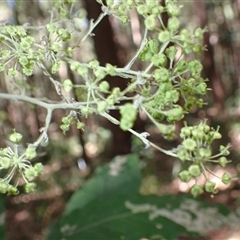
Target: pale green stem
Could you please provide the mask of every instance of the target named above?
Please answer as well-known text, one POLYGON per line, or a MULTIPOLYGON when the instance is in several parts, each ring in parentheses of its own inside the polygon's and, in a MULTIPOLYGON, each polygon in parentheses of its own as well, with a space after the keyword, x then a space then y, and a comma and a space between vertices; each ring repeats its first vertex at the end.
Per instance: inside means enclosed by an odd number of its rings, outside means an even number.
POLYGON ((138 57, 144 48, 147 43, 147 35, 148 31, 149 30, 145 29, 144 34, 142 39, 141 44, 138 50, 134 56, 124 68, 124 70, 126 70, 128 72, 138 57))
POLYGON ((177 155, 173 153, 172 152, 161 148, 155 144, 151 142, 149 142, 150 145, 156 149, 166 154, 167 155, 177 158, 177 155))
POLYGON ((80 41, 81 42, 85 41, 87 37, 91 34, 94 29, 102 20, 107 14, 108 16, 108 12, 106 11, 102 13, 101 13, 98 18, 94 23, 92 18, 92 20, 90 20, 90 26, 88 32, 86 34, 80 41))
MULTIPOLYGON (((163 44, 158 54, 160 54, 164 52, 169 43, 170 42, 165 42, 167 43, 163 44)), ((151 62, 149 66, 145 69, 144 74, 147 74, 154 65, 152 62, 151 62)))
MULTIPOLYGON (((175 157, 177 157, 177 155, 173 153, 172 152, 161 148, 155 144, 149 141, 144 137, 143 136, 132 129, 127 130, 139 138, 145 143, 147 141, 149 145, 162 152, 166 154, 167 155, 175 157)), ((119 125, 120 121, 119 121, 107 113, 105 112, 100 114, 101 115, 106 118, 113 123, 117 125, 119 125)))

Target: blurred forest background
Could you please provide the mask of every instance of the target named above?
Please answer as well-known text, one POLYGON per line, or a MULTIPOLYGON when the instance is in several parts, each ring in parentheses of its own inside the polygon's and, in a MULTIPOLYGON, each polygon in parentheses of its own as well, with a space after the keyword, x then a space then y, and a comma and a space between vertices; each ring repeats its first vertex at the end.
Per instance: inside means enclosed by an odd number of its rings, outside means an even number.
MULTIPOLYGON (((110 161, 115 155, 122 155, 132 152, 137 152, 146 165, 143 171, 143 181, 141 189, 142 194, 159 194, 187 192, 190 187, 186 184, 181 183, 175 178, 179 168, 178 161, 150 149, 145 150, 138 139, 132 137, 130 133, 121 131, 118 126, 114 125, 99 117, 92 117, 88 119, 82 119, 86 125, 84 132, 77 130, 74 126, 64 135, 60 129, 61 119, 67 113, 62 110, 54 111, 52 122, 49 130, 50 142, 48 146, 42 149, 42 155, 38 158, 45 166, 44 173, 38 181, 38 192, 14 197, 7 197, 6 202, 7 209, 6 216, 6 239, 23 240, 44 240, 51 221, 59 217, 67 201, 73 192, 82 186, 91 175, 96 167, 110 161)), ((232 162, 229 166, 229 171, 239 176, 240 168, 239 158, 240 150, 240 57, 240 1, 236 0, 222 1, 209 0, 187 1, 178 1, 183 5, 181 17, 182 26, 192 30, 198 26, 207 27, 208 31, 203 39, 207 49, 201 57, 204 67, 203 76, 209 79, 208 84, 211 89, 206 99, 207 105, 202 109, 191 113, 184 119, 190 124, 196 123, 200 119, 207 118, 211 126, 221 126, 220 131, 224 136, 221 140, 223 144, 230 142, 232 146, 231 158, 232 162)), ((106 17, 94 31, 95 36, 85 41, 75 53, 74 58, 83 62, 87 62, 97 57, 101 65, 108 62, 113 65, 124 66, 139 46, 142 34, 141 21, 135 11, 130 11, 131 22, 124 26, 117 20, 111 17, 106 17)), ((4 136, 8 135, 14 128, 24 134, 24 142, 32 141, 38 137, 38 130, 44 123, 45 113, 41 108, 26 107, 25 103, 0 100, 0 148, 5 146, 4 136)), ((44 25, 50 17, 49 9, 51 9, 54 1, 36 0, 7 0, 0 2, 0 22, 18 25, 27 24, 34 26, 44 25)), ((240 202, 239 192, 240 188, 239 182, 235 181, 231 186, 222 186, 222 190, 212 199, 208 196, 202 196, 210 201, 223 203, 233 209, 239 206, 240 202)), ((86 30, 90 19, 96 19, 101 12, 101 6, 93 0, 79 0, 75 10, 76 15, 80 12, 84 18, 76 20, 80 27, 86 30)), ((36 98, 41 90, 52 99, 60 100, 54 88, 47 80, 42 72, 36 72, 26 80, 26 84, 34 85, 35 89, 32 93, 36 98)), ((144 116, 140 116, 135 126, 136 130, 140 132, 146 130, 151 134, 150 139, 157 144, 168 149, 178 146, 177 140, 169 142, 165 140, 144 116)), ((59 75, 55 77, 61 80, 67 77, 77 84, 78 80, 68 67, 63 67, 59 75)), ((11 92, 6 76, 1 73, 0 92, 11 92)), ((126 83, 115 77, 109 77, 108 81, 112 87, 117 86, 124 89, 126 83)), ((47 41, 42 33, 33 29, 33 33, 43 41, 47 41)), ((81 92, 75 92, 72 97, 81 101, 81 92)), ((137 67, 140 71, 141 63, 137 67)), ((216 173, 221 170, 215 168, 216 173)), ((166 15, 164 21, 168 21, 166 15)))

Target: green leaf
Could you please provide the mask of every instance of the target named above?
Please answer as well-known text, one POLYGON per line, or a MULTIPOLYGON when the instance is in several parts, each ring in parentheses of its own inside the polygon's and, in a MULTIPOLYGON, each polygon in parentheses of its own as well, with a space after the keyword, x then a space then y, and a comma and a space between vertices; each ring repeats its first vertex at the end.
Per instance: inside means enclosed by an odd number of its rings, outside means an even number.
POLYGON ((121 239, 140 239, 144 238, 151 239, 162 239, 175 240, 181 235, 186 235, 190 237, 202 236, 211 230, 222 228, 230 223, 238 225, 239 217, 234 213, 230 214, 228 210, 222 206, 213 206, 202 201, 193 199, 186 196, 173 196, 169 195, 160 197, 156 196, 144 196, 135 193, 131 194, 117 194, 111 197, 107 196, 104 198, 96 199, 83 208, 77 210, 62 218, 55 229, 48 238, 50 240, 60 239, 71 240, 79 239, 90 240, 94 239, 98 240, 121 239))
POLYGON ((64 215, 68 214, 76 209, 82 208, 87 204, 95 199, 103 199, 113 194, 130 193, 137 193, 140 186, 141 182, 140 168, 138 160, 137 155, 133 154, 131 155, 123 156, 114 158, 114 160, 108 164, 97 169, 93 177, 85 184, 83 188, 75 192, 68 203, 65 210, 64 215))
POLYGON ((99 168, 91 179, 86 183, 84 187, 74 194, 67 205, 66 209, 61 219, 51 230, 48 240, 63 239, 68 240, 85 239, 83 240, 135 239, 162 239, 175 240, 181 235, 186 235, 190 237, 201 236, 210 231, 218 229, 231 224, 231 226, 237 225, 240 217, 236 213, 232 213, 225 207, 221 205, 217 205, 213 206, 201 200, 197 200, 185 195, 171 196, 173 195, 160 196, 143 196, 138 193, 140 182, 140 168, 137 156, 132 154, 124 157, 116 157, 113 161, 106 165, 99 168))

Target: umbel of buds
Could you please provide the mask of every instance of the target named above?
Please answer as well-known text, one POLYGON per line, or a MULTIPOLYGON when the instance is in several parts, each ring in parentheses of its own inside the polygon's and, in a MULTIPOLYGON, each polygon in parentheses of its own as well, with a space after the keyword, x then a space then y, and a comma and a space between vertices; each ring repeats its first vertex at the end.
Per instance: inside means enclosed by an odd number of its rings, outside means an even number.
POLYGON ((3 172, 7 172, 4 177, 0 178, 0 193, 11 195, 16 195, 19 193, 18 186, 21 177, 25 182, 24 187, 26 193, 35 191, 36 183, 30 181, 32 181, 43 172, 43 167, 42 163, 37 163, 33 166, 30 161, 37 156, 36 150, 34 146, 30 145, 26 148, 24 152, 20 154, 18 143, 22 140, 22 135, 14 130, 14 132, 9 136, 9 140, 13 143, 14 148, 8 147, 0 149, 0 170, 6 170, 3 172))
MULTIPOLYGON (((216 129, 210 127, 206 124, 206 120, 200 122, 200 124, 196 126, 188 126, 186 125, 181 129, 180 136, 182 139, 182 143, 175 151, 178 158, 182 161, 183 165, 187 165, 189 168, 182 170, 179 174, 180 179, 184 182, 188 182, 192 179, 196 179, 196 184, 192 187, 191 191, 192 195, 196 197, 204 191, 212 193, 217 193, 216 184, 210 181, 209 180, 205 172, 213 173, 208 169, 207 164, 209 162, 218 163, 221 167, 225 167, 230 161, 225 157, 229 155, 230 145, 224 146, 220 146, 218 153, 213 155, 211 148, 213 141, 221 138, 222 137, 219 131, 219 127, 216 129), (204 174, 205 182, 204 187, 198 185, 197 182, 200 175, 204 174)), ((221 179, 224 184, 228 184, 232 179, 230 174, 226 172, 221 178, 221 179)))

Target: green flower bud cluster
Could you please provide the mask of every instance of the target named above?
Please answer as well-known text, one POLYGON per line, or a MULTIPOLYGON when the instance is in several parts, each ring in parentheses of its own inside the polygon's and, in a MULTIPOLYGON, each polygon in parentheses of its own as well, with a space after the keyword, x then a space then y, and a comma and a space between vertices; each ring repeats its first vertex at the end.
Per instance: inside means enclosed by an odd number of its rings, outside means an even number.
MULTIPOLYGON (((45 53, 45 56, 49 56, 47 57, 52 60, 52 64, 51 69, 52 74, 58 73, 59 70, 61 66, 61 61, 56 59, 56 55, 60 53, 64 54, 69 57, 72 57, 73 51, 72 47, 68 47, 65 51, 64 49, 64 45, 63 43, 71 39, 71 34, 69 30, 64 28, 61 28, 55 24, 51 23, 46 25, 46 29, 48 33, 47 40, 48 38, 47 42, 42 41, 42 45, 46 45, 46 48, 44 49, 45 53)), ((80 68, 76 70, 80 71, 80 68)))
MULTIPOLYGON (((16 26, 4 26, 1 31, 0 40, 5 47, 0 50, 1 56, 0 61, 3 60, 0 64, 0 71, 7 71, 8 76, 12 77, 16 77, 19 73, 28 76, 32 76, 34 67, 43 61, 47 59, 52 61, 51 71, 53 74, 58 72, 60 68, 60 61, 55 57, 59 53, 66 56, 71 57, 73 53, 73 49, 69 46, 65 51, 63 43, 71 39, 71 34, 68 29, 60 28, 55 24, 46 24, 47 35, 44 40, 41 40, 40 44, 36 43, 35 39, 31 36, 27 34, 26 30, 22 27, 16 26), (10 62, 14 62, 14 67, 10 67, 6 69, 6 65, 10 62)), ((80 75, 84 72, 79 68, 78 70, 80 75)))
POLYGON ((140 54, 139 57, 142 61, 146 61, 150 62, 153 57, 157 58, 157 56, 159 52, 159 47, 160 45, 158 40, 156 39, 149 39, 146 45, 140 54))
POLYGON ((171 140, 175 138, 176 137, 175 134, 175 126, 173 125, 167 125, 159 123, 156 125, 158 129, 166 140, 171 140))
MULTIPOLYGON (((171 41, 176 44, 165 49, 160 49, 164 46, 159 43, 166 43, 170 41, 169 32, 165 30, 159 33, 160 39, 149 39, 146 45, 138 57, 143 61, 150 62, 156 67, 153 71, 152 75, 154 80, 153 83, 159 86, 158 90, 155 93, 145 105, 154 118, 157 115, 162 114, 162 110, 168 110, 175 109, 174 111, 170 111, 169 114, 172 115, 176 110, 174 106, 180 101, 184 103, 182 111, 177 117, 167 117, 170 122, 178 121, 184 117, 184 113, 188 112, 196 107, 200 108, 203 106, 204 102, 200 96, 206 94, 208 89, 204 79, 201 76, 201 72, 203 67, 199 60, 192 60, 186 61, 182 59, 174 62, 178 51, 177 47, 182 48, 182 44, 179 44, 178 37, 180 35, 176 35, 171 41), (167 62, 169 62, 173 66, 167 69, 167 62)), ((190 32, 183 31, 182 35, 189 39, 189 36, 185 35, 190 32)), ((148 81, 145 85, 149 84, 148 81)), ((146 90, 147 86, 145 86, 146 90)))
POLYGON ((179 91, 173 87, 172 83, 170 82, 164 82, 159 85, 159 87, 154 96, 153 99, 145 103, 145 107, 149 110, 150 114, 157 120, 162 120, 166 117, 169 122, 175 122, 181 120, 184 116, 185 111, 182 107, 176 104, 179 101, 180 97, 179 91))
POLYGON ((126 131, 131 128, 132 128, 134 123, 136 119, 137 113, 137 111, 131 103, 126 103, 126 104, 120 107, 120 112, 121 116, 120 123, 120 128, 125 131, 126 131))
POLYGON ((1 37, 0 41, 1 41, 4 47, 0 51, 1 58, 2 62, 0 64, 0 70, 2 71, 6 70, 8 76, 12 77, 16 77, 19 73, 23 73, 24 75, 28 76, 32 75, 35 64, 35 59, 42 59, 39 51, 33 52, 33 47, 35 43, 35 39, 31 36, 29 36, 24 28, 20 26, 4 26, 1 30, 1 37), (14 67, 6 67, 7 64, 13 61, 15 62, 14 67))
MULTIPOLYGON (((184 182, 187 182, 194 178, 197 180, 199 176, 203 173, 206 179, 204 187, 206 192, 217 193, 216 184, 208 180, 205 174, 208 169, 206 165, 207 162, 217 162, 220 166, 225 167, 229 161, 225 156, 229 154, 228 150, 230 146, 221 146, 218 153, 214 155, 212 154, 211 145, 213 141, 221 138, 221 134, 219 132, 219 127, 215 129, 207 125, 206 120, 199 123, 199 125, 195 126, 185 126, 181 129, 180 136, 183 140, 181 145, 177 148, 176 153, 177 157, 183 162, 185 162, 189 165, 188 169, 182 170, 179 174, 180 179, 184 182)), ((192 195, 196 197, 204 191, 204 189, 198 185, 194 185, 191 191, 192 195)), ((221 178, 223 183, 228 184, 232 179, 229 173, 225 173, 221 178)))
MULTIPOLYGON (((116 87, 117 88, 113 88, 110 95, 107 97, 106 102, 108 106, 113 106, 116 102, 117 104, 118 100, 121 96, 121 92, 120 88, 116 87)), ((104 85, 108 87, 105 82, 104 85)))
POLYGON ((70 69, 78 74, 83 77, 86 78, 88 74, 88 68, 80 63, 81 62, 75 61, 71 61, 70 64, 70 69))
POLYGON ((24 188, 27 193, 35 191, 36 183, 32 182, 35 178, 42 174, 43 170, 43 165, 40 163, 36 163, 33 167, 30 160, 34 159, 37 155, 36 148, 31 144, 26 148, 24 152, 20 154, 18 148, 18 144, 22 140, 22 135, 14 130, 12 134, 9 135, 9 140, 14 144, 14 148, 9 147, 0 149, 0 170, 4 170, 5 176, 0 179, 0 193, 11 195, 15 195, 19 194, 18 185, 19 181, 18 177, 22 177, 25 183, 24 188), (15 183, 13 186, 11 183, 13 179, 15 183))
MULTIPOLYGON (((192 53, 200 54, 203 49, 201 43, 205 29, 197 28, 193 33, 185 29, 180 30, 180 23, 178 16, 180 13, 180 8, 177 4, 177 1, 167 1, 165 6, 161 6, 161 2, 157 5, 154 1, 137 1, 137 12, 144 17, 144 21, 145 27, 149 30, 153 30, 158 33, 158 36, 154 38, 148 38, 148 42, 138 56, 140 60, 151 63, 155 68, 152 72, 153 79, 152 83, 159 86, 159 89, 155 92, 154 97, 149 98, 148 102, 145 106, 152 115, 154 117, 160 114, 164 111, 175 109, 174 111, 170 111, 169 115, 180 110, 177 105, 177 111, 175 108, 175 104, 183 101, 182 112, 176 117, 167 116, 170 122, 177 121, 183 118, 184 114, 192 110, 196 107, 202 107, 204 102, 201 96, 206 94, 208 89, 204 79, 200 77, 203 67, 199 60, 184 60, 184 55, 192 53), (163 26, 162 21, 158 22, 164 12, 168 13, 169 17, 167 26, 163 26), (170 86, 166 89, 165 87, 168 82, 170 86), (171 42, 173 46, 167 46, 171 42), (177 56, 181 54, 181 59, 177 56)), ((147 88, 148 81, 143 88, 143 89, 149 89, 147 88)), ((145 91, 142 91, 143 96, 146 96, 145 91)))
MULTIPOLYGON (((71 125, 74 125, 72 124, 76 123, 77 129, 83 130, 84 128, 84 123, 78 120, 77 116, 76 118, 76 113, 75 111, 71 111, 69 115, 62 118, 62 124, 60 125, 60 129, 62 130, 64 134, 70 129, 71 125)), ((88 114, 86 109, 84 109, 88 107, 83 107, 81 110, 84 115, 88 114)))
POLYGON ((103 5, 106 9, 105 11, 106 11, 110 14, 114 15, 115 16, 119 19, 120 19, 123 24, 127 24, 129 22, 129 18, 127 12, 128 11, 132 8, 135 4, 133 0, 123 1, 117 1, 117 2, 113 0, 106 0, 106 2, 107 6, 104 6, 103 3, 105 1, 99 0, 96 1, 103 5))
MULTIPOLYGON (((52 44, 60 41, 66 42, 66 41, 71 39, 71 34, 68 29, 60 28, 55 24, 51 23, 46 25, 46 30, 47 30, 49 34, 49 38, 51 41, 51 35, 54 35, 55 39, 55 40, 52 44)), ((50 45, 51 47, 51 42, 50 41, 50 45)))
MULTIPOLYGON (((195 107, 202 107, 204 103, 203 99, 198 96, 205 95, 207 92, 207 85, 202 77, 196 78, 188 78, 190 79, 181 78, 180 83, 176 80, 170 81, 172 73, 166 68, 161 67, 155 70, 153 75, 156 81, 159 85, 158 89, 155 93, 153 98, 146 104, 154 116, 155 112, 158 112, 159 109, 163 110, 166 109, 173 108, 173 106, 181 100, 184 104, 183 107, 185 113, 191 110, 195 107)), ((185 62, 185 67, 187 70, 187 63, 184 61, 179 62, 183 67, 185 62)), ((175 70, 178 66, 177 63, 175 70)), ((169 121, 175 121, 174 120, 169 121)))
POLYGON ((72 4, 76 2, 76 0, 63 0, 65 1, 60 0, 56 0, 55 2, 54 0, 54 7, 59 14, 60 15, 60 19, 64 19, 69 17, 70 12, 70 8, 72 4))
POLYGON ((18 39, 19 41, 23 36, 24 38, 27 34, 25 29, 21 26, 16 26, 6 25, 8 26, 4 26, 2 30, 0 31, 4 34, 8 36, 10 36, 16 40, 18 39))

